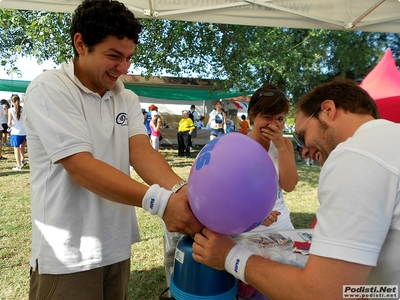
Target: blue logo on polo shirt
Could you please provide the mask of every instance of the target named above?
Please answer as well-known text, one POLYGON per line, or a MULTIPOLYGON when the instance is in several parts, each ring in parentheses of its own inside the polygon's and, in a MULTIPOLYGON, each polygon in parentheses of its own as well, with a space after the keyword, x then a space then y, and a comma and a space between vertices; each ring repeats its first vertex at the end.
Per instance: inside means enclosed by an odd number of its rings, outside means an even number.
POLYGON ((127 114, 122 112, 123 113, 119 113, 116 118, 116 123, 119 125, 124 126, 128 126, 128 119, 127 114))

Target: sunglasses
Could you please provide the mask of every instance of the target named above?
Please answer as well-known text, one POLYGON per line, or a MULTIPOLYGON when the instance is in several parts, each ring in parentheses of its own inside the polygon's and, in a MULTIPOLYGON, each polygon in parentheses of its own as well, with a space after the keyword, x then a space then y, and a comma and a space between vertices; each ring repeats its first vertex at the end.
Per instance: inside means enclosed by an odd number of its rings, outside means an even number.
POLYGON ((319 108, 318 110, 311 114, 311 116, 297 129, 292 133, 293 137, 299 146, 303 148, 305 147, 305 142, 304 137, 303 135, 299 135, 299 132, 302 127, 319 111, 319 108))
POLYGON ((261 97, 267 96, 266 97, 276 96, 280 96, 284 98, 284 99, 288 101, 288 100, 286 96, 282 91, 273 89, 265 89, 260 92, 257 98, 258 101, 261 97))

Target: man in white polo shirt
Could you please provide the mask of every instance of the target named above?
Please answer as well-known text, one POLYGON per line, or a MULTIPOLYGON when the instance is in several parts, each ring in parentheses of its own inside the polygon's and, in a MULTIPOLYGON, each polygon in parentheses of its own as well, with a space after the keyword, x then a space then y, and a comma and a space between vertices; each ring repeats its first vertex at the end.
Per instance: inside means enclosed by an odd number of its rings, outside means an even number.
POLYGON ((57 70, 46 71, 31 82, 27 90, 24 111, 30 155, 32 215, 32 243, 30 299, 126 299, 130 272, 131 244, 140 240, 134 206, 141 207, 162 218, 169 230, 189 234, 199 232, 202 226, 191 212, 188 202, 185 181, 175 174, 161 154, 154 150, 149 142, 138 97, 132 92, 125 89, 118 76, 127 73, 142 26, 132 13, 121 2, 109 1, 84 0, 75 11, 70 31, 75 54, 74 60, 57 70), (128 172, 130 164, 150 187, 133 180, 128 172))
POLYGON ((248 283, 271 299, 342 299, 348 292, 360 290, 368 291, 380 291, 380 285, 386 286, 386 293, 353 294, 353 298, 374 299, 398 299, 398 289, 400 285, 400 189, 400 124, 380 119, 377 107, 373 99, 353 81, 338 78, 333 81, 320 85, 304 96, 297 105, 296 132, 292 135, 303 149, 302 154, 304 158, 310 157, 322 165, 318 191, 319 207, 308 261, 304 269, 271 261, 237 245, 230 237, 217 234, 207 229, 195 235, 194 260, 219 269, 225 269, 238 278, 248 283))

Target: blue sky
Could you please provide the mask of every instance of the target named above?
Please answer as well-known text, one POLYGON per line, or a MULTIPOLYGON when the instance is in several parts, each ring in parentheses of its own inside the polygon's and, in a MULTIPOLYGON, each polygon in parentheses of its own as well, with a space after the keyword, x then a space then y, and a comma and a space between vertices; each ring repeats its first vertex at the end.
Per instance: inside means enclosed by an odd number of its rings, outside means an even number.
MULTIPOLYGON (((6 73, 3 68, 0 67, 0 78, 3 79, 26 80, 32 80, 38 75, 43 72, 44 69, 50 69, 54 68, 55 64, 51 61, 45 61, 42 65, 38 65, 35 58, 28 58, 24 57, 19 59, 17 63, 17 67, 21 70, 23 76, 20 78, 13 74, 13 78, 6 73)), ((9 100, 11 96, 12 92, 6 92, 0 91, 0 99, 5 99, 9 100)))

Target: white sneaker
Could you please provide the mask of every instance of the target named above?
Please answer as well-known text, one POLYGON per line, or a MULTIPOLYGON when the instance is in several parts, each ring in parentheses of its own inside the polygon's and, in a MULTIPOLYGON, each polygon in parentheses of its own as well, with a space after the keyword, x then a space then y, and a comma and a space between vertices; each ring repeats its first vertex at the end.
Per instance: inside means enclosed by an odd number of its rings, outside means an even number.
POLYGON ((23 169, 21 167, 15 166, 17 167, 13 167, 12 170, 15 171, 20 171, 23 169))

